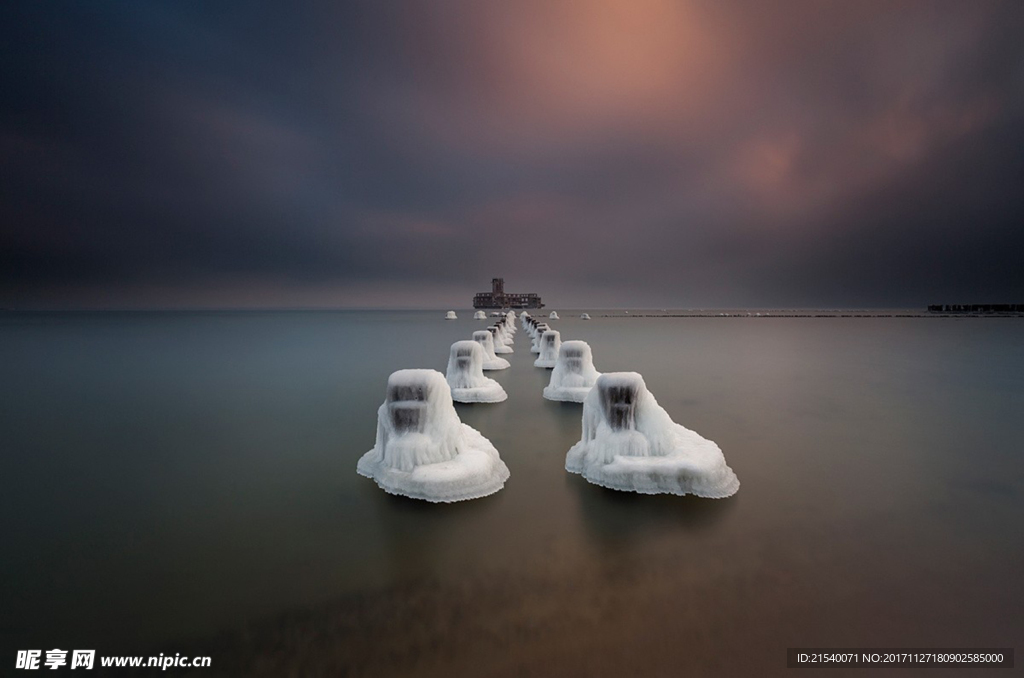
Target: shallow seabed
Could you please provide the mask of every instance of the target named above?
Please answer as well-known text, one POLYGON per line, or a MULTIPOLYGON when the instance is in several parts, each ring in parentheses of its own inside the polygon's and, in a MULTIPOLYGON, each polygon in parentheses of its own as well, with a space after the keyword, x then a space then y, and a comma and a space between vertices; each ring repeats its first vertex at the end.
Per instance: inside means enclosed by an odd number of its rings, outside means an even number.
MULTIPOLYGON (((509 370, 487 373, 509 392, 504 404, 456 406, 462 419, 493 441, 512 474, 504 490, 483 500, 438 506, 391 496, 355 473, 356 459, 373 445, 377 411, 389 373, 403 367, 445 368, 450 344, 489 324, 464 310, 451 322, 440 312, 274 312, 6 314, 0 317, 0 499, 3 662, 18 648, 95 648, 99 654, 210 654, 214 668, 194 671, 196 676, 786 675, 786 647, 1013 647, 1024 634, 1024 460, 1020 416, 1024 409, 1024 318, 627 317, 621 312, 587 321, 559 308, 561 338, 589 341, 598 371, 637 370, 674 420, 717 442, 743 485, 729 500, 632 495, 605 490, 563 471, 565 452, 579 438, 581 406, 541 398, 551 371, 534 367, 525 331, 518 331, 509 370)), ((928 676, 973 674, 929 669, 928 676)))

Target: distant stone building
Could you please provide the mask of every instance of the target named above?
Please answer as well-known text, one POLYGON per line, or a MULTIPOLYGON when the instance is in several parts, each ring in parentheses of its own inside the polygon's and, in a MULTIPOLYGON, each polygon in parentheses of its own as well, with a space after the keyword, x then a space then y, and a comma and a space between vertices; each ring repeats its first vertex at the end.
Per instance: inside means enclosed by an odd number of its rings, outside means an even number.
POLYGON ((503 278, 493 278, 491 291, 478 293, 474 296, 473 305, 475 309, 501 309, 505 308, 530 309, 537 309, 545 307, 539 295, 532 293, 505 293, 503 278))

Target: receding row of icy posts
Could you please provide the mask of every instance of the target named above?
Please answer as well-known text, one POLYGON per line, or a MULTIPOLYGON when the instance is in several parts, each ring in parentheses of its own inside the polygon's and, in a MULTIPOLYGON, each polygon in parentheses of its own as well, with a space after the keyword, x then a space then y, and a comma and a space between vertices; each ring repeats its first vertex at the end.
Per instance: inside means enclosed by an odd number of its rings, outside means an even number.
MULTIPOLYGON (((373 449, 360 458, 356 468, 360 474, 372 478, 387 492, 435 502, 459 501, 488 495, 500 489, 510 474, 494 447, 479 432, 459 421, 453 402, 502 402, 508 397, 501 385, 483 375, 483 369, 506 369, 510 364, 495 354, 495 336, 501 342, 511 340, 510 317, 504 317, 488 331, 474 332, 473 340, 456 342, 451 347, 446 376, 432 370, 401 370, 390 375, 385 403, 379 409, 376 441, 373 449)), ((448 311, 445 319, 458 319, 453 311, 448 311)), ((474 315, 478 319, 487 318, 481 310, 474 315)))
POLYGON ((526 332, 530 335, 532 343, 531 348, 531 353, 540 353, 540 342, 544 332, 551 329, 547 323, 537 321, 528 317, 525 322, 526 332))
MULTIPOLYGON (((647 493, 693 494, 706 497, 728 497, 738 490, 739 482, 716 444, 672 421, 649 392, 640 374, 628 372, 599 375, 593 365, 590 348, 585 342, 568 341, 561 345, 545 398, 583 402, 582 437, 566 454, 566 470, 583 475, 590 482, 614 489, 647 493)), ((485 346, 494 335, 489 332, 475 340, 453 344, 446 379, 433 370, 402 370, 390 376, 386 401, 379 410, 377 437, 374 448, 362 457, 357 466, 358 473, 373 478, 385 491, 435 502, 451 502, 484 496, 500 490, 510 473, 494 448, 479 432, 460 422, 452 402, 456 394, 470 402, 499 402, 507 397, 500 385, 482 375, 485 346)), ((541 328, 523 312, 523 325, 536 331, 541 328)), ((513 324, 509 313, 500 324, 513 324)))
POLYGON ((390 375, 385 403, 378 410, 377 434, 374 448, 360 458, 356 468, 360 474, 373 479, 387 492, 434 502, 451 502, 478 498, 501 490, 510 473, 493 445, 480 433, 462 422, 454 408, 454 401, 469 403, 494 403, 506 400, 507 395, 501 385, 483 375, 483 369, 507 369, 510 363, 494 354, 499 341, 506 352, 512 352, 503 342, 511 343, 514 332, 514 314, 509 313, 487 329, 474 332, 472 340, 457 341, 451 347, 446 376, 432 370, 400 370, 390 375))
POLYGON ((472 333, 472 340, 481 345, 484 354, 482 366, 483 370, 501 370, 509 368, 510 364, 507 360, 496 355, 494 336, 489 330, 479 330, 472 333))
POLYGON ((472 340, 455 342, 451 347, 446 379, 455 401, 465 403, 492 403, 501 402, 507 399, 507 395, 499 383, 483 375, 483 370, 497 370, 509 368, 508 361, 497 356, 496 352, 511 353, 514 330, 514 316, 511 312, 483 331, 474 332, 472 340))
POLYGON ((498 322, 486 329, 473 332, 471 339, 481 345, 483 352, 482 370, 499 370, 506 369, 511 365, 506 359, 498 357, 498 353, 508 354, 513 352, 511 345, 514 341, 513 336, 515 332, 514 313, 509 312, 498 322))
MULTIPOLYGON (((455 314, 455 310, 451 310, 444 313, 444 320, 449 321, 455 321, 459 320, 459 316, 455 314)), ((481 310, 478 310, 473 313, 473 321, 481 321, 486 320, 487 314, 481 310)), ((558 311, 553 310, 548 315, 549 319, 555 321, 560 320, 558 316, 558 311)), ((582 320, 589 321, 590 319, 590 313, 584 313, 580 316, 582 320)), ((514 316, 516 314, 511 311, 508 311, 514 316)), ((524 313, 527 311, 521 311, 524 313)))
MULTIPOLYGON (((621 372, 601 375, 584 400, 581 439, 567 452, 565 469, 580 474, 590 482, 612 489, 650 494, 661 493, 719 498, 730 496, 738 490, 739 482, 717 445, 671 420, 637 373, 621 372)), ((454 409, 451 389, 440 373, 432 370, 400 370, 389 377, 386 401, 379 409, 375 447, 360 458, 356 471, 374 480, 387 492, 434 502, 452 502, 490 495, 502 488, 510 473, 492 444, 474 429, 462 423, 454 409)))
POLYGON ((513 337, 515 330, 514 326, 506 319, 502 320, 487 327, 487 331, 491 333, 494 343, 494 349, 496 354, 509 354, 514 352, 511 345, 514 341, 513 337))
POLYGON ((527 318, 523 323, 533 335, 538 357, 534 362, 534 366, 553 370, 548 386, 543 391, 544 397, 550 400, 582 403, 600 375, 594 367, 591 347, 585 342, 577 340, 562 342, 559 331, 550 329, 545 323, 529 322, 533 319, 527 318))
POLYGON ((584 341, 561 341, 560 333, 527 317, 523 319, 524 327, 534 335, 540 354, 534 366, 553 369, 550 380, 542 395, 548 400, 584 403, 581 440, 567 453, 566 470, 583 475, 590 482, 614 489, 647 493, 694 494, 699 496, 717 498, 730 496, 738 490, 739 482, 717 445, 673 421, 648 390, 640 374, 632 372, 600 374, 594 366, 591 347, 584 341))
POLYGON ((544 390, 544 397, 551 400, 574 402, 582 403, 588 391, 594 384, 599 374, 594 368, 591 350, 588 344, 578 341, 561 342, 560 333, 545 323, 536 321, 524 311, 520 318, 523 326, 533 339, 532 351, 539 354, 534 363, 535 366, 554 370, 549 385, 544 390))

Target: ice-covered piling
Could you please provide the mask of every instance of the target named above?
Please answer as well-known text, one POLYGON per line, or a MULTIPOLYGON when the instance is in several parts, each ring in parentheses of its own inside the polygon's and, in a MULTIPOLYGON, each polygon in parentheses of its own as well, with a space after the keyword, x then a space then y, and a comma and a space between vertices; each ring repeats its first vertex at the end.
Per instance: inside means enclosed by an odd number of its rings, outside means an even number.
POLYGON ((545 332, 551 329, 546 323, 538 323, 534 328, 532 335, 531 353, 540 353, 540 343, 544 333, 545 332))
POLYGON ((482 310, 477 310, 474 314, 474 319, 477 320, 482 320, 487 318, 487 317, 486 313, 482 310))
POLYGON ((456 320, 457 316, 455 312, 451 310, 448 310, 445 316, 446 321, 447 320, 456 320))
POLYGON ((534 365, 536 367, 546 368, 550 369, 554 367, 558 357, 559 348, 561 344, 560 333, 554 330, 547 330, 542 336, 539 343, 540 350, 539 357, 535 360, 534 365))
POLYGON ((592 483, 613 489, 650 494, 663 493, 681 495, 690 494, 712 498, 729 497, 739 489, 739 482, 718 446, 673 421, 648 390, 641 375, 629 371, 601 375, 584 400, 581 440, 567 452, 566 471, 580 474, 592 483))
POLYGON ((499 383, 483 375, 484 349, 475 340, 456 341, 452 344, 446 374, 446 380, 451 390, 452 398, 455 402, 468 403, 495 403, 507 400, 507 394, 499 383))
POLYGON ((557 361, 552 372, 549 384, 543 391, 543 397, 549 400, 582 403, 596 382, 600 374, 594 367, 591 348, 585 341, 571 340, 562 343, 559 349, 557 361))
POLYGON ((505 343, 504 336, 496 325, 490 325, 487 329, 491 334, 493 338, 494 350, 496 354, 508 354, 514 352, 512 348, 505 343))
POLYGON ((481 330, 473 333, 472 337, 474 341, 481 345, 484 352, 484 357, 482 365, 483 370, 502 370, 510 367, 510 363, 506 360, 496 355, 494 345, 493 336, 489 331, 481 330))
POLYGON ((454 408, 450 389, 443 375, 434 370, 397 370, 388 380, 386 399, 378 411, 377 435, 374 447, 358 460, 357 472, 376 481, 381 488, 390 493, 433 502, 453 502, 486 496, 500 490, 510 474, 493 445, 476 430, 461 422, 454 408))
POLYGON ((502 320, 493 324, 498 330, 503 342, 510 345, 513 343, 513 332, 506 321, 502 320))

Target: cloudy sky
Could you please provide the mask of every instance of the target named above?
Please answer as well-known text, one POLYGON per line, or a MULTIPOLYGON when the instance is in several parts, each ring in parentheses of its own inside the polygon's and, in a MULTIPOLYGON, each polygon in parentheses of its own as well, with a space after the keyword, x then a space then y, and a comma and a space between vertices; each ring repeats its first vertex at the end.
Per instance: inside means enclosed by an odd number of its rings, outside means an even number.
POLYGON ((441 0, 342 2, 105 2, 11 0, 0 6, 0 307, 372 306, 468 307, 471 295, 501 274, 509 290, 538 292, 554 307, 918 306, 931 302, 1024 302, 1024 4, 1019 0, 700 1, 668 0, 441 0))

